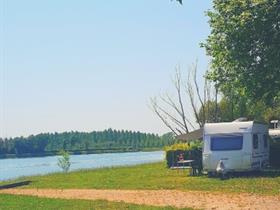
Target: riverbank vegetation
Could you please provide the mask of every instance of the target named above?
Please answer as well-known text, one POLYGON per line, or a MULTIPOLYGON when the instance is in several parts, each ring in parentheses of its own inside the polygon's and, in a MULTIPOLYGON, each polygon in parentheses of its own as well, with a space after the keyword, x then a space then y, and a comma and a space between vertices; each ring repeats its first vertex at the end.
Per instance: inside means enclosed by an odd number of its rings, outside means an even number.
POLYGON ((257 175, 241 175, 225 180, 221 180, 217 178, 209 178, 205 175, 199 176, 189 176, 187 170, 182 171, 168 169, 165 162, 159 162, 161 163, 146 164, 134 166, 121 167, 87 170, 66 173, 56 173, 43 176, 24 177, 13 181, 0 183, 2 185, 19 181, 28 180, 32 182, 23 188, 39 188, 70 189, 144 189, 148 190, 159 189, 194 190, 224 192, 242 192, 273 195, 280 195, 280 171, 272 171, 257 175))
POLYGON ((174 140, 172 134, 166 134, 162 136, 159 136, 155 134, 145 133, 129 131, 108 129, 103 131, 83 132, 77 132, 49 133, 34 135, 27 137, 18 137, 6 139, 0 139, 0 158, 11 157, 31 157, 36 156, 57 155, 62 150, 67 151, 71 154, 88 154, 93 153, 116 152, 138 151, 161 150, 164 146, 172 144, 174 140))

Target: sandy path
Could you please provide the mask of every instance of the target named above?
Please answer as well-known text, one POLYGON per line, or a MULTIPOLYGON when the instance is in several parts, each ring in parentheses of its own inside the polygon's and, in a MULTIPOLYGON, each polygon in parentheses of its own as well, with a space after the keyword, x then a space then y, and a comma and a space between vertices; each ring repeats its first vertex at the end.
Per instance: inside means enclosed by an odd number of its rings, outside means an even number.
POLYGON ((266 210, 264 209, 275 210, 280 210, 280 196, 265 196, 242 193, 236 194, 230 193, 191 191, 186 192, 175 190, 106 190, 84 189, 67 189, 63 190, 53 189, 7 189, 5 190, 0 190, 0 193, 7 194, 13 194, 28 195, 52 198, 75 199, 95 200, 100 199, 111 201, 123 201, 129 203, 150 205, 157 206, 172 206, 180 208, 187 207, 197 208, 199 209, 224 210, 235 209, 233 210, 245 209, 250 210, 255 209, 266 210))

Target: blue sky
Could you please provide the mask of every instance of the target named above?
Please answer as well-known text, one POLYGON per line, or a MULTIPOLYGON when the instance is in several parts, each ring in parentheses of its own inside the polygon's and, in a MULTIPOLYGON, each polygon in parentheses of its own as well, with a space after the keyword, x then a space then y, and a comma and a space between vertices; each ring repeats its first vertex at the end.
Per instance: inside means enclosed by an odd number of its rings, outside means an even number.
POLYGON ((186 0, 183 6, 168 0, 146 0, 136 1, 122 0, 116 1, 110 0, 106 1, 86 0, 81 1, 67 0, 62 1, 51 0, 47 1, 27 0, 1 0, 1 12, 0 23, 1 27, 0 40, 1 57, 0 92, 0 136, 5 137, 35 134, 42 132, 58 132, 74 130, 82 131, 101 130, 109 128, 136 130, 161 134, 168 131, 147 106, 150 97, 156 95, 161 91, 172 89, 170 79, 174 72, 175 65, 180 64, 184 72, 197 58, 199 62, 199 70, 200 84, 202 84, 202 77, 208 65, 208 60, 203 49, 199 48, 199 43, 205 40, 210 31, 205 13, 211 6, 211 0, 203 1, 186 0))

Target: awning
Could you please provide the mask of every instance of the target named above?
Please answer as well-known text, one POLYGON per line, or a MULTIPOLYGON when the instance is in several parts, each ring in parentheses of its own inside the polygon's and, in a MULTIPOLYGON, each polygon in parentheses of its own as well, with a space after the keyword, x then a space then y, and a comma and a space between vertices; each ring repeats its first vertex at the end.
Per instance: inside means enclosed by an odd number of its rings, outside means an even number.
POLYGON ((201 129, 195 130, 186 134, 184 134, 176 136, 176 139, 182 141, 189 142, 187 141, 198 140, 202 140, 203 138, 203 128, 199 128, 201 129))

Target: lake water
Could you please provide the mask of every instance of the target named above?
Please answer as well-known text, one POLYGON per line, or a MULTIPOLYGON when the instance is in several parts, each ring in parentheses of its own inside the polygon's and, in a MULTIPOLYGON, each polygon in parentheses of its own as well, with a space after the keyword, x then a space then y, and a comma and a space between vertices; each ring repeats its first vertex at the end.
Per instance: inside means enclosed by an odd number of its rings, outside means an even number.
MULTIPOLYGON (((118 153, 93 154, 83 155, 71 155, 70 158, 71 164, 70 171, 81 169, 88 169, 118 166, 132 165, 162 161, 164 158, 164 151, 156 151, 154 152, 140 152, 118 153)), ((48 157, 22 158, 8 159, 0 159, 0 180, 12 179, 23 176, 38 175, 62 171, 57 164, 58 156, 50 156, 48 157)))

